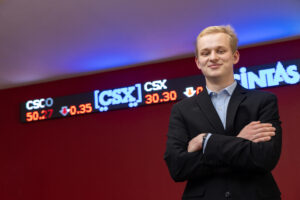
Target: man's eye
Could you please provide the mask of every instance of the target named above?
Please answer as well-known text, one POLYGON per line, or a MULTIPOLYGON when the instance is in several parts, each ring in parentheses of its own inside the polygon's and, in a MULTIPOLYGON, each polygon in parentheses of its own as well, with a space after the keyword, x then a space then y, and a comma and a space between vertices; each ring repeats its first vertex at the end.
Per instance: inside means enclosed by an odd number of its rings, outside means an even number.
POLYGON ((218 50, 217 53, 222 54, 223 54, 227 51, 223 50, 218 50))
POLYGON ((201 52, 201 55, 204 56, 208 56, 209 54, 209 52, 201 52))

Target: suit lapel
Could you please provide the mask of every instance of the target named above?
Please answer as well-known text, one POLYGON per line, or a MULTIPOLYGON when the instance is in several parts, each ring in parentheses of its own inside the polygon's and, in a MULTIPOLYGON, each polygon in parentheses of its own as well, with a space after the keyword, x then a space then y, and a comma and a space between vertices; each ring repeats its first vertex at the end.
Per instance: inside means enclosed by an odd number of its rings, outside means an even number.
POLYGON ((205 87, 204 86, 204 90, 197 96, 197 102, 201 109, 203 114, 204 114, 210 123, 213 128, 218 132, 224 131, 224 128, 221 120, 218 115, 218 114, 213 105, 211 100, 205 87))
POLYGON ((227 110, 226 123, 226 132, 231 132, 231 130, 233 130, 234 121, 236 114, 238 108, 240 104, 246 97, 247 90, 242 87, 238 84, 237 85, 235 89, 229 102, 227 110))

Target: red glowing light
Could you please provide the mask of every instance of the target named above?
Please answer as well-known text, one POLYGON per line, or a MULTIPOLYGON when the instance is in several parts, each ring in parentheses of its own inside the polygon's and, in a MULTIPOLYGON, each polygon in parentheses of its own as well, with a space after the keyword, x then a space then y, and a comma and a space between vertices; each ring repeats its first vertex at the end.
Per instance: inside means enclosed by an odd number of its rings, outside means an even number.
POLYGON ((157 93, 149 94, 145 95, 145 100, 146 98, 145 102, 146 104, 150 104, 162 102, 166 102, 173 101, 177 100, 177 94, 175 90, 171 90, 173 91, 167 91, 162 93, 163 98, 160 98, 160 95, 157 93))

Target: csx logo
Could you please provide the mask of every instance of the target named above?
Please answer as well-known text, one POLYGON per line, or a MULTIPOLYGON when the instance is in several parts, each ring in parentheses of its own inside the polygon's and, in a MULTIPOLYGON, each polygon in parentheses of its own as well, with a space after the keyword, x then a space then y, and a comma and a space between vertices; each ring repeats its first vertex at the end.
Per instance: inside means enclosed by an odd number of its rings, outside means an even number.
POLYGON ((26 109, 29 110, 39 109, 41 108, 50 107, 52 106, 54 101, 53 100, 53 99, 49 97, 50 98, 44 99, 44 98, 32 100, 27 101, 25 105, 26 105, 26 109))
POLYGON ((142 102, 142 97, 141 84, 134 84, 136 85, 132 86, 120 88, 109 90, 105 90, 100 92, 99 90, 95 90, 94 92, 95 104, 95 109, 99 109, 100 112, 107 111, 111 105, 115 105, 126 104, 128 103, 128 107, 135 107, 139 105, 137 104, 142 102))
POLYGON ((162 79, 164 80, 158 80, 150 82, 150 81, 145 83, 144 86, 144 90, 148 92, 161 90, 163 89, 167 89, 167 86, 165 85, 167 81, 167 79, 162 79))

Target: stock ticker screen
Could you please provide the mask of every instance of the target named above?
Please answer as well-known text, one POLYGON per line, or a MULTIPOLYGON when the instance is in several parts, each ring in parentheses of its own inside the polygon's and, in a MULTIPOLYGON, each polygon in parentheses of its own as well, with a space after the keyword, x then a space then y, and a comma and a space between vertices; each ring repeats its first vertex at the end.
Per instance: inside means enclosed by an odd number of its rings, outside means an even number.
MULTIPOLYGON (((30 122, 88 114, 93 113, 106 112, 114 110, 132 108, 149 105, 172 102, 191 97, 202 92, 205 85, 205 79, 203 75, 194 76, 172 79, 165 79, 150 81, 143 83, 138 83, 129 86, 117 88, 101 90, 95 90, 90 92, 60 97, 51 97, 29 100, 21 104, 21 122, 30 122)), ((300 64, 300 60, 296 60, 283 62, 279 61, 275 63, 267 65, 257 66, 247 68, 243 66, 234 72, 234 79, 245 88, 252 89, 281 86, 281 85, 298 84, 300 79, 298 68, 300 64)))

